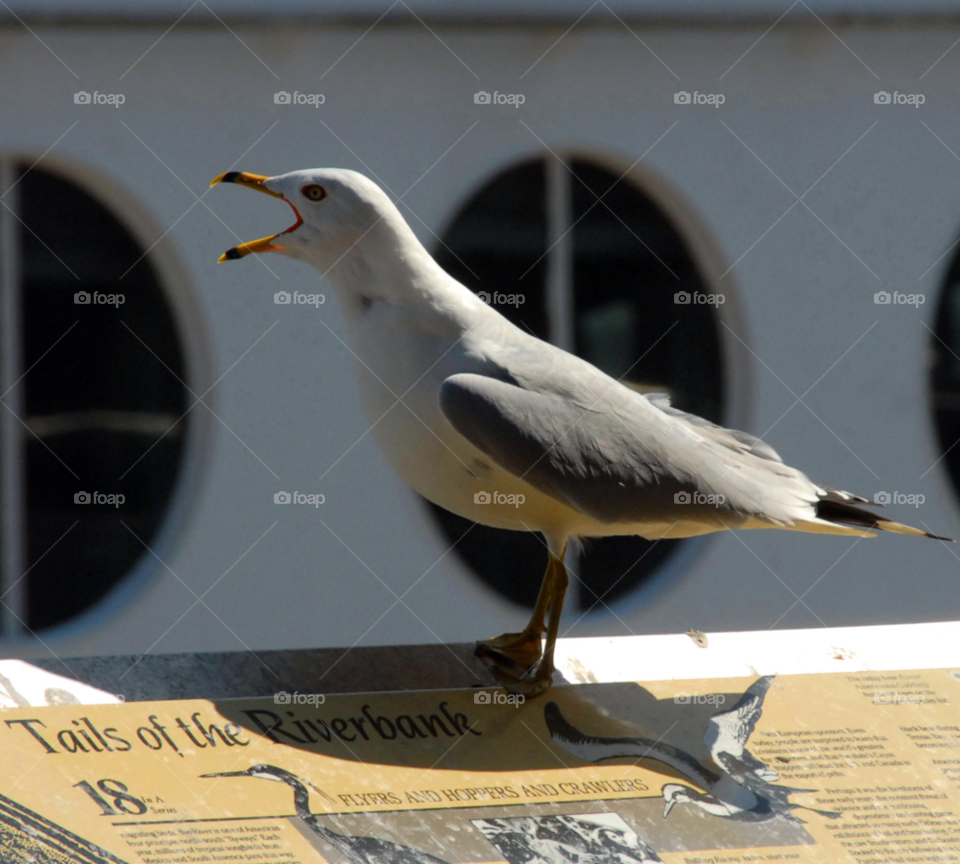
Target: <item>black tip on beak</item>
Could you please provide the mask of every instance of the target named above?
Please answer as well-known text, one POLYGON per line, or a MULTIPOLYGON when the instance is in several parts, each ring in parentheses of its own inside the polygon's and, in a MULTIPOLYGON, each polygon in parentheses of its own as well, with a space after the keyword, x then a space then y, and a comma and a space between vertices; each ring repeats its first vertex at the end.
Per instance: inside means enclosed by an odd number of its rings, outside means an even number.
POLYGON ((237 179, 242 177, 241 172, 234 171, 230 171, 222 175, 219 182, 227 182, 232 183, 237 181, 237 179))
POLYGON ((223 256, 227 260, 236 260, 243 257, 237 248, 234 247, 226 251, 223 256))

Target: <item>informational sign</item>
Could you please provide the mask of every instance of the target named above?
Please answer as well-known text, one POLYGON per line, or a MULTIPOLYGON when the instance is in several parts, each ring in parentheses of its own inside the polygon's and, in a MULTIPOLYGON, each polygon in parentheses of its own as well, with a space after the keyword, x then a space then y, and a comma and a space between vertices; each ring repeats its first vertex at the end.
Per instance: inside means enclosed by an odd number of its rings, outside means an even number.
POLYGON ((272 699, 152 702, 8 709, 0 713, 0 854, 3 864, 241 862, 389 864, 633 864, 637 862, 861 862, 960 861, 960 670, 774 676, 702 681, 619 683, 557 688, 526 702, 493 689, 329 696, 281 692, 272 699))

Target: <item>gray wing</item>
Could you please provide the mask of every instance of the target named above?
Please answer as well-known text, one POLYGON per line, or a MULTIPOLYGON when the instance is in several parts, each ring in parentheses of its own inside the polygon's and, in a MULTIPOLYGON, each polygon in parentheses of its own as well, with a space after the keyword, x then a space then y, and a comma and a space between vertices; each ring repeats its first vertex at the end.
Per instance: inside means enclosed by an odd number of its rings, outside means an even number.
POLYGON ((698 416, 674 408, 670 403, 670 398, 667 393, 654 392, 643 394, 648 401, 668 415, 681 418, 686 422, 704 430, 732 449, 748 452, 758 457, 782 463, 782 458, 773 448, 761 439, 743 431, 727 429, 698 416))
POLYGON ((694 522, 721 527, 737 527, 752 519, 781 526, 816 520, 816 503, 824 493, 800 472, 781 463, 775 453, 752 436, 724 429, 673 409, 663 410, 642 396, 584 364, 599 379, 601 399, 588 390, 553 391, 514 379, 508 382, 478 374, 457 374, 443 381, 438 398, 441 411, 457 432, 507 471, 568 506, 602 523, 633 523, 694 522), (715 496, 713 501, 697 504, 694 493, 715 496))

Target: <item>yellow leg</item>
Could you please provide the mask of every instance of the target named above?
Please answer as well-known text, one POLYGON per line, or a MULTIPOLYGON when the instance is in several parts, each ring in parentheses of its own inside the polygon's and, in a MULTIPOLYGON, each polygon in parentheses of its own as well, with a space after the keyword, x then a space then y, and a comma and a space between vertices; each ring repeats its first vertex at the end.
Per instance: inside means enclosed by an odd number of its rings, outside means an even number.
POLYGON ((535 696, 549 688, 552 680, 554 650, 565 592, 569 581, 563 562, 563 551, 558 559, 551 551, 534 611, 529 623, 521 633, 508 633, 496 638, 478 642, 476 652, 478 657, 493 668, 499 680, 511 690, 535 696), (546 650, 541 648, 541 638, 546 633, 546 650))
POLYGON ((555 565, 552 581, 545 649, 533 677, 535 681, 545 684, 544 690, 550 686, 554 669, 554 654, 565 595, 569 583, 569 579, 562 557, 558 559, 554 558, 555 565))

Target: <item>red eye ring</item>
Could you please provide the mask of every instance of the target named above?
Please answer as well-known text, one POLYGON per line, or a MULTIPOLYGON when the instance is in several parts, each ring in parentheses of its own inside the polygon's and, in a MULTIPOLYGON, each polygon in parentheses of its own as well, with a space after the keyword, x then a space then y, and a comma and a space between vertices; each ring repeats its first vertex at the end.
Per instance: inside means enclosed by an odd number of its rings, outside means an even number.
POLYGON ((326 191, 321 185, 315 184, 309 184, 301 187, 301 194, 311 202, 318 202, 322 200, 326 197, 326 191))

